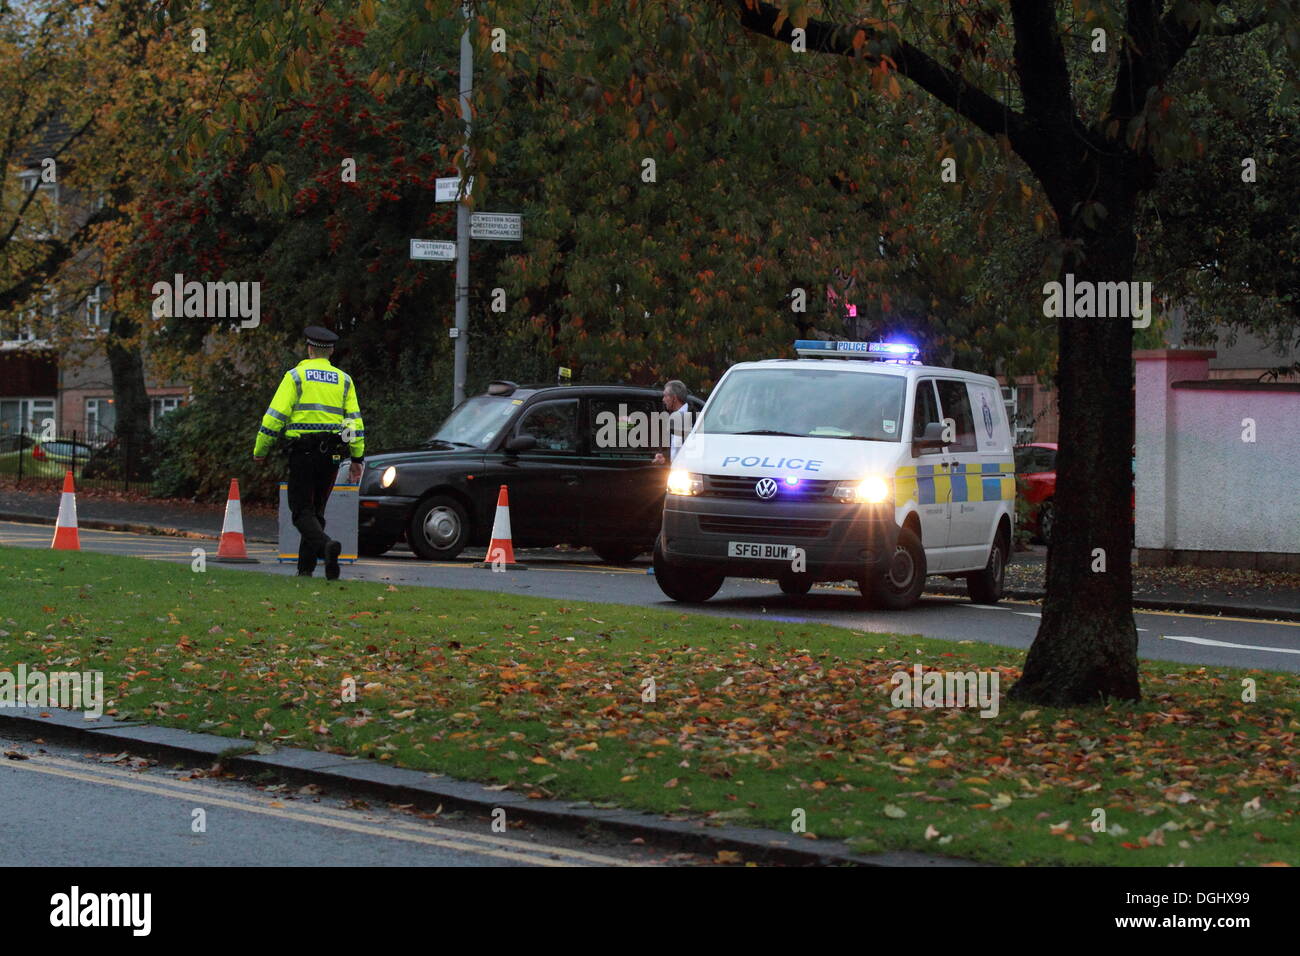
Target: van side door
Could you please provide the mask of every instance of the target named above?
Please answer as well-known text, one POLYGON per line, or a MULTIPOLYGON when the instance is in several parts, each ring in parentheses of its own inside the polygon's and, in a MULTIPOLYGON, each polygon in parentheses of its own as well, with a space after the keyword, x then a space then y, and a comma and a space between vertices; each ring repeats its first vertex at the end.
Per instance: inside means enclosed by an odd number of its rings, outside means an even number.
MULTIPOLYGON (((939 379, 936 383, 943 416, 952 427, 954 440, 946 448, 945 455, 951 493, 951 515, 949 528, 950 568, 957 570, 982 568, 987 560, 987 549, 992 537, 998 501, 985 502, 983 490, 983 473, 984 456, 981 455, 974 408, 968 382, 962 379, 939 379)), ((980 430, 986 428, 981 418, 980 430)))
MULTIPOLYGON (((950 532, 950 493, 944 448, 924 448, 909 444, 911 460, 899 468, 896 477, 896 504, 902 504, 910 499, 915 501, 921 524, 922 544, 926 551, 928 571, 941 571, 947 566, 946 555, 950 532)), ((923 378, 916 381, 913 404, 912 439, 921 439, 929 423, 942 423, 942 416, 934 379, 923 378)))

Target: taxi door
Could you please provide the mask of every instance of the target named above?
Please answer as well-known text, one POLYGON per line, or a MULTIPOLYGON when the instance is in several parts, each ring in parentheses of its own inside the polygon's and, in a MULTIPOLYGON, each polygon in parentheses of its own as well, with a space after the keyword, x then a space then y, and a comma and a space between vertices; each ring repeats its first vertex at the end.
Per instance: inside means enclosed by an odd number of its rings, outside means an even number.
MULTIPOLYGON (((951 508, 946 456, 943 448, 925 448, 910 444, 902 446, 911 450, 911 459, 898 469, 896 480, 896 502, 901 504, 910 497, 916 500, 922 531, 922 544, 926 552, 928 572, 942 571, 949 566, 947 554, 951 508)), ((921 378, 916 381, 913 406, 912 435, 913 440, 922 438, 929 423, 943 423, 934 378, 921 378)))
POLYGON ((506 454, 501 463, 502 480, 509 490, 511 527, 516 544, 545 545, 577 541, 582 475, 580 453, 579 400, 575 397, 538 402, 527 409, 510 432, 512 436, 530 434, 537 440, 532 449, 515 454, 506 454))
POLYGON ((661 519, 668 467, 653 463, 656 452, 667 452, 662 425, 667 416, 659 399, 650 397, 594 395, 586 398, 586 449, 584 458, 581 517, 583 540, 587 542, 618 541, 640 544, 653 543, 661 519))

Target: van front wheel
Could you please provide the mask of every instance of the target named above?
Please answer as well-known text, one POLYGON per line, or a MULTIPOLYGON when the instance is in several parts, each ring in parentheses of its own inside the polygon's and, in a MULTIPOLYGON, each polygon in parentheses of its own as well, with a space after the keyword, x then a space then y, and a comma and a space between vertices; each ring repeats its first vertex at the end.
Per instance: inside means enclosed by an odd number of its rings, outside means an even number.
POLYGON ((883 572, 877 573, 870 579, 858 582, 864 596, 875 605, 891 610, 904 610, 915 604, 923 589, 927 571, 925 552, 917 535, 910 528, 902 528, 900 532, 895 550, 883 572))
POLYGON ((717 593, 723 583, 724 575, 697 571, 669 563, 664 555, 659 541, 657 539, 653 554, 653 568, 656 581, 665 595, 675 601, 689 603, 701 603, 707 601, 717 593))

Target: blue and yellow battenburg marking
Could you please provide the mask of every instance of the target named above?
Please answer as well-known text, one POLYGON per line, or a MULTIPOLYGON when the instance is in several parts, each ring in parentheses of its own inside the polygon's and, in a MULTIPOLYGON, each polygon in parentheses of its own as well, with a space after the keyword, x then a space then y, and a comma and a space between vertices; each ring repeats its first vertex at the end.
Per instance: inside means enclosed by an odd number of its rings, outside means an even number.
POLYGON ((1013 500, 1015 494, 1014 463, 976 463, 956 464, 949 468, 943 468, 933 464, 901 467, 895 473, 895 507, 913 499, 920 505, 928 505, 950 500, 954 502, 971 502, 1013 500))

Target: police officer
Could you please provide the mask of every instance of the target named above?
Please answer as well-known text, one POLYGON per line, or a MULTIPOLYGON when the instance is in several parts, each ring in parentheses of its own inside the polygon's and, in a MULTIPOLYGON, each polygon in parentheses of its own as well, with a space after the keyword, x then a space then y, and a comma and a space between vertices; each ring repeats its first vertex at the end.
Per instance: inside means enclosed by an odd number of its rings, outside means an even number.
POLYGON ((298 562, 298 576, 312 576, 319 557, 325 558, 325 575, 328 580, 338 579, 341 544, 324 533, 326 503, 333 487, 344 447, 348 448, 351 461, 349 480, 356 485, 363 471, 364 427, 352 378, 329 362, 339 336, 324 327, 310 326, 305 331, 309 357, 286 372, 262 420, 255 443, 254 460, 261 464, 274 441, 283 436, 289 444, 288 502, 294 525, 301 534, 298 562))

